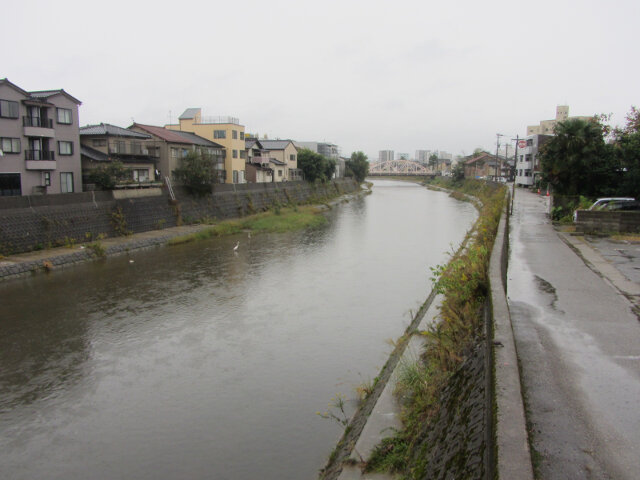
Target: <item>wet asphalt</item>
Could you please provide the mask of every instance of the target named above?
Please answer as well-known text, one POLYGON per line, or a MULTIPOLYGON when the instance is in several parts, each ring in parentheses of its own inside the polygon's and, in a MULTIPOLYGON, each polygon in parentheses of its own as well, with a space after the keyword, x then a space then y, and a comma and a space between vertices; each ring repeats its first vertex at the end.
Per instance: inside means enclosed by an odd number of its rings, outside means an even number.
POLYGON ((522 377, 534 467, 539 479, 638 479, 640 474, 640 322, 633 309, 633 297, 615 286, 626 283, 636 287, 640 280, 640 245, 619 244, 603 239, 582 240, 578 248, 556 231, 545 213, 548 199, 518 188, 516 192, 510 230, 510 251, 508 277, 508 298, 522 377))

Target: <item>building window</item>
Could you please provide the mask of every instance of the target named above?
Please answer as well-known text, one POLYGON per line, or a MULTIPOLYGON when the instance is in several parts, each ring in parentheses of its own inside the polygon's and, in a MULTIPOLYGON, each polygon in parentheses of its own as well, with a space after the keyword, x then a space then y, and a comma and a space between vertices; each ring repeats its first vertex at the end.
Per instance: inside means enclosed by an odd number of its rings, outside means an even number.
POLYGON ((232 157, 234 158, 238 158, 238 150, 234 149, 232 152, 232 157))
POLYGON ((532 161, 532 154, 526 154, 525 157, 525 161, 528 162, 532 161))
POLYGON ((178 155, 178 149, 174 148, 171 148, 171 157, 175 159, 178 155))
POLYGON ((73 193, 74 189, 73 184, 73 172, 62 172, 60 175, 61 193, 73 193))
POLYGON ((282 170, 278 170, 278 176, 281 177, 282 177, 283 173, 283 172, 282 170))
POLYGON ((242 150, 240 152, 240 158, 242 159, 246 159, 246 151, 242 150))
POLYGON ((237 170, 233 170, 233 183, 238 183, 238 172, 237 170))
POLYGON ((133 177, 134 181, 141 182, 148 182, 149 180, 149 171, 146 169, 134 169, 133 172, 133 177))
POLYGON ((51 173, 49 172, 43 172, 43 185, 46 186, 51 186, 51 173))
POLYGON ((57 113, 57 123, 62 124, 71 124, 72 122, 72 111, 69 109, 62 108, 58 108, 56 109, 57 113))
POLYGON ((527 139, 526 142, 526 146, 533 146, 533 139, 527 139))
POLYGON ((20 153, 21 149, 20 140, 19 138, 10 138, 4 137, 6 138, 1 138, 0 144, 0 148, 3 153, 6 154, 16 153, 20 153))
POLYGON ((92 145, 95 146, 106 146, 106 139, 93 139, 92 141, 92 145))
POLYGON ((240 134, 240 139, 243 140, 245 139, 245 133, 241 131, 240 134))
POLYGON ((58 153, 61 155, 72 155, 73 153, 73 142, 67 141, 58 141, 58 153))
POLYGON ((296 155, 294 154, 290 154, 290 161, 293 162, 296 160, 296 155))
POLYGON ((226 137, 226 131, 224 130, 214 130, 214 139, 225 139, 226 137))
POLYGON ((22 194, 21 189, 21 177, 19 173, 0 173, 0 196, 19 196, 22 194))
POLYGON ((4 100, 0 100, 0 117, 9 118, 18 118, 19 114, 19 106, 18 102, 14 101, 4 100))
POLYGON ((232 139, 238 139, 238 131, 234 130, 232 130, 232 139))

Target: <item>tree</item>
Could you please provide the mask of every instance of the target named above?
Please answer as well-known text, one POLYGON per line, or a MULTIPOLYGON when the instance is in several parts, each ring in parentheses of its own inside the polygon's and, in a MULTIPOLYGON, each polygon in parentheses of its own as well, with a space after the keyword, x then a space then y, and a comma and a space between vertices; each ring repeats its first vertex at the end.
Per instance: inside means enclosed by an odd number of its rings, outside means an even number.
POLYGON ((112 190, 116 185, 118 183, 131 178, 131 171, 125 168, 122 162, 117 161, 113 161, 91 170, 88 175, 88 181, 95 184, 105 190, 112 190))
POLYGON ((189 151, 185 157, 181 159, 181 165, 173 171, 173 178, 184 186, 190 193, 198 195, 203 195, 211 192, 212 185, 217 182, 217 173, 214 167, 214 161, 212 156, 202 152, 196 151, 189 151))
POLYGON ((463 163, 460 161, 453 167, 452 172, 452 178, 454 182, 459 182, 465 179, 464 167, 463 163))
POLYGON ((313 183, 317 180, 324 181, 331 179, 335 170, 336 162, 334 159, 329 159, 320 154, 308 149, 301 149, 298 153, 297 159, 298 161, 298 166, 303 172, 306 181, 313 183))
POLYGON ((437 167, 438 161, 438 155, 434 153, 429 156, 429 160, 428 165, 432 168, 437 167))
POLYGON ((630 111, 626 118, 627 122, 626 126, 622 128, 618 127, 613 130, 613 138, 612 147, 614 156, 619 165, 620 177, 620 183, 617 192, 620 195, 637 197, 640 193, 640 110, 632 106, 630 111))
POLYGON ((350 159, 346 161, 346 170, 345 175, 350 177, 354 177, 358 183, 361 183, 365 178, 368 175, 369 167, 368 157, 361 151, 353 152, 350 159))
POLYGON ((554 131, 555 135, 542 147, 539 155, 541 162, 542 178, 551 184, 557 193, 567 195, 580 195, 590 196, 609 195, 614 193, 619 179, 619 170, 613 157, 611 146, 605 143, 606 128, 595 116, 593 120, 571 119, 556 124, 554 131))

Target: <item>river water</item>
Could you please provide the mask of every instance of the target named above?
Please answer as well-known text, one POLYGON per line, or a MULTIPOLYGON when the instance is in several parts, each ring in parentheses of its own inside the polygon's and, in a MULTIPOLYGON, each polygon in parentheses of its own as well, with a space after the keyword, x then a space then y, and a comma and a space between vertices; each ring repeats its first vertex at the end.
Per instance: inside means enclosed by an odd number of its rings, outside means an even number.
POLYGON ((472 206, 411 183, 376 180, 372 195, 341 204, 329 212, 329 225, 319 230, 284 234, 239 236, 143 251, 30 278, 0 283, 0 477, 8 479, 314 479, 342 432, 337 423, 316 416, 338 392, 352 399, 355 386, 376 376, 392 348, 386 340, 400 337, 409 322, 409 309, 415 312, 430 291, 429 267, 446 261, 448 251, 457 246, 477 215, 472 206), (232 249, 238 239, 241 245, 236 255, 232 249))

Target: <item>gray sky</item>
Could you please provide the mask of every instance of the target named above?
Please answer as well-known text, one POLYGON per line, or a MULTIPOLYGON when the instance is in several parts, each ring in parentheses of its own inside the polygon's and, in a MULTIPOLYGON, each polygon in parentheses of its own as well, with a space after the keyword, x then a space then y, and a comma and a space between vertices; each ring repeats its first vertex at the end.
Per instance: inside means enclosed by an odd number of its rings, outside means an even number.
POLYGON ((248 132, 303 141, 328 141, 339 144, 344 156, 361 149, 374 161, 382 148, 413 154, 417 148, 469 154, 477 147, 495 149, 496 133, 525 135, 527 125, 554 118, 556 104, 570 104, 570 115, 613 113, 612 123, 622 124, 631 105, 640 105, 638 83, 640 68, 637 51, 640 4, 637 0, 519 1, 378 1, 211 1, 40 1, 22 0, 4 4, 0 42, 4 68, 0 75, 27 90, 62 89, 84 102, 80 109, 80 125, 105 122, 127 127, 133 121, 164 126, 189 107, 201 107, 204 115, 229 115, 238 117, 248 132))

